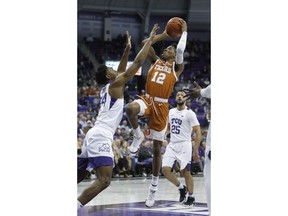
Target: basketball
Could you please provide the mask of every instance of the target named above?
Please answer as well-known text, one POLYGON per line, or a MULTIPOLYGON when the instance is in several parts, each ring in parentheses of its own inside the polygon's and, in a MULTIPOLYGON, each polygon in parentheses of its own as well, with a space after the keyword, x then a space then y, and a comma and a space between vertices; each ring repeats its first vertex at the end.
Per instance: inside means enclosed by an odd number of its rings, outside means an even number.
POLYGON ((167 23, 165 29, 166 27, 166 31, 169 36, 173 38, 180 37, 182 33, 182 27, 180 19, 181 21, 182 19, 178 17, 174 17, 170 19, 167 23))

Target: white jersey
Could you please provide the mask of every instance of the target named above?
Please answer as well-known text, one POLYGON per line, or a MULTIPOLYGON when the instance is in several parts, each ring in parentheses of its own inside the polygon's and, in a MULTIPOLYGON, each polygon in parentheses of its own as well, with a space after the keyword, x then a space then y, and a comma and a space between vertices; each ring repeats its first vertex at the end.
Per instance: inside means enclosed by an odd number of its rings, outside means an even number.
MULTIPOLYGON (((206 139, 206 151, 210 151, 211 147, 211 121, 208 127, 208 131, 206 139)), ((211 98, 211 84, 206 87, 207 88, 201 89, 200 93, 202 97, 211 98)))
POLYGON ((107 85, 103 87, 100 93, 100 109, 94 127, 99 127, 104 128, 110 131, 114 134, 123 116, 124 100, 124 98, 121 98, 115 99, 111 97, 108 91, 110 84, 107 84, 107 85))
POLYGON ((192 126, 193 127, 197 125, 200 125, 195 113, 190 109, 188 107, 184 107, 186 108, 182 110, 181 111, 176 108, 173 108, 169 110, 169 114, 170 132, 170 141, 173 143, 181 142, 186 141, 191 142, 191 135, 193 130, 192 126))

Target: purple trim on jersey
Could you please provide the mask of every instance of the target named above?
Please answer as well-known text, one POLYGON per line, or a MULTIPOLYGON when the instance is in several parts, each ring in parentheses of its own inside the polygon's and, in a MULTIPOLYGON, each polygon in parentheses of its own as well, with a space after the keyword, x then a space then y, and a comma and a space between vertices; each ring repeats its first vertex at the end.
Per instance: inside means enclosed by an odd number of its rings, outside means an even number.
POLYGON ((115 103, 117 100, 117 99, 111 97, 110 105, 109 109, 111 109, 111 108, 115 103))
POLYGON ((101 156, 99 157, 90 157, 89 160, 89 167, 93 168, 97 168, 101 166, 112 166, 112 168, 114 163, 112 158, 111 157, 101 156))

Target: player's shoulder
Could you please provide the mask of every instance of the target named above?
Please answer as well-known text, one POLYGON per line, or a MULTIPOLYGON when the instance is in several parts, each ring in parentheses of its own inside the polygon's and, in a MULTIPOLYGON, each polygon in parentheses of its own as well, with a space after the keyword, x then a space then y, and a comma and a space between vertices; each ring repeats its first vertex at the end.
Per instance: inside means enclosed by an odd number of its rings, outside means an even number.
POLYGON ((196 114, 191 108, 187 107, 186 108, 187 113, 188 113, 193 116, 196 116, 196 114))
POLYGON ((108 83, 106 84, 101 86, 101 91, 99 92, 104 93, 105 93, 109 91, 110 85, 110 83, 108 83))
POLYGON ((169 111, 169 114, 173 113, 177 110, 176 106, 175 108, 171 108, 169 111))
POLYGON ((176 110, 178 108, 175 107, 173 108, 172 108, 168 111, 172 112, 176 110))

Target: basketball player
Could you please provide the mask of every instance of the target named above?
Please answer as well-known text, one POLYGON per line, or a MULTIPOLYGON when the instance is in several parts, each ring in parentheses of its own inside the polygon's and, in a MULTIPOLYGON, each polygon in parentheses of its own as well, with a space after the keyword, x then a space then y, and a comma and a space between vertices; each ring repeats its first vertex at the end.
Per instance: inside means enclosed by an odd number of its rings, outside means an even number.
POLYGON ((191 167, 192 151, 193 153, 193 158, 195 161, 199 160, 198 150, 202 137, 201 132, 200 125, 197 118, 195 113, 190 109, 186 105, 185 91, 179 90, 176 95, 176 99, 177 107, 170 109, 169 113, 168 134, 170 131, 170 142, 167 146, 166 150, 163 156, 162 165, 162 171, 167 180, 174 184, 178 188, 180 195, 179 202, 183 202, 186 197, 187 189, 188 191, 187 198, 183 205, 192 205, 195 200, 193 193, 194 184, 192 176, 190 171, 191 167), (181 172, 185 179, 186 186, 181 184, 175 175, 171 172, 175 161, 177 161, 179 164, 181 172), (193 150, 191 137, 192 137, 195 132, 195 145, 193 150))
MULTIPOLYGON (((173 46, 168 46, 163 52, 160 59, 155 53, 155 51, 151 46, 148 57, 153 65, 151 66, 146 79, 145 96, 135 100, 126 106, 126 114, 134 132, 134 139, 132 143, 129 147, 130 152, 133 153, 137 152, 144 138, 144 135, 138 124, 138 116, 143 117, 149 117, 149 126, 150 132, 153 138, 153 164, 151 185, 149 187, 149 194, 146 200, 145 204, 148 208, 154 206, 155 193, 158 189, 158 181, 162 157, 161 156, 161 148, 165 135, 168 117, 169 108, 168 99, 173 91, 174 85, 178 78, 184 70, 183 55, 186 46, 187 36, 187 25, 185 21, 181 19, 182 30, 182 34, 176 48, 173 46)), ((164 29, 164 32, 155 36, 153 40, 153 44, 159 41, 170 37, 164 29)))
MULTIPOLYGON (((209 213, 211 216, 211 128, 211 122, 210 122, 206 139, 205 157, 204 176, 205 184, 206 196, 209 213)), ((191 89, 186 91, 186 96, 194 99, 200 97, 200 96, 208 98, 211 98, 211 85, 209 85, 205 88, 202 89, 198 84, 197 82, 194 82, 195 87, 191 89)))
POLYGON ((110 185, 112 175, 112 171, 114 163, 113 159, 114 157, 112 147, 113 136, 123 116, 124 100, 123 92, 124 92, 125 85, 135 74, 143 63, 146 58, 153 41, 153 39, 158 29, 158 24, 155 24, 151 32, 149 37, 144 45, 137 55, 131 66, 125 71, 131 46, 131 39, 127 31, 127 42, 125 50, 122 56, 117 72, 110 67, 103 65, 98 68, 96 74, 96 82, 101 85, 105 85, 102 89, 100 95, 100 110, 96 121, 94 127, 89 130, 86 135, 83 144, 82 154, 79 156, 80 160, 78 162, 78 178, 77 183, 81 182, 90 171, 94 170, 96 173, 97 179, 84 190, 78 198, 77 207, 78 210, 90 201, 110 185))

